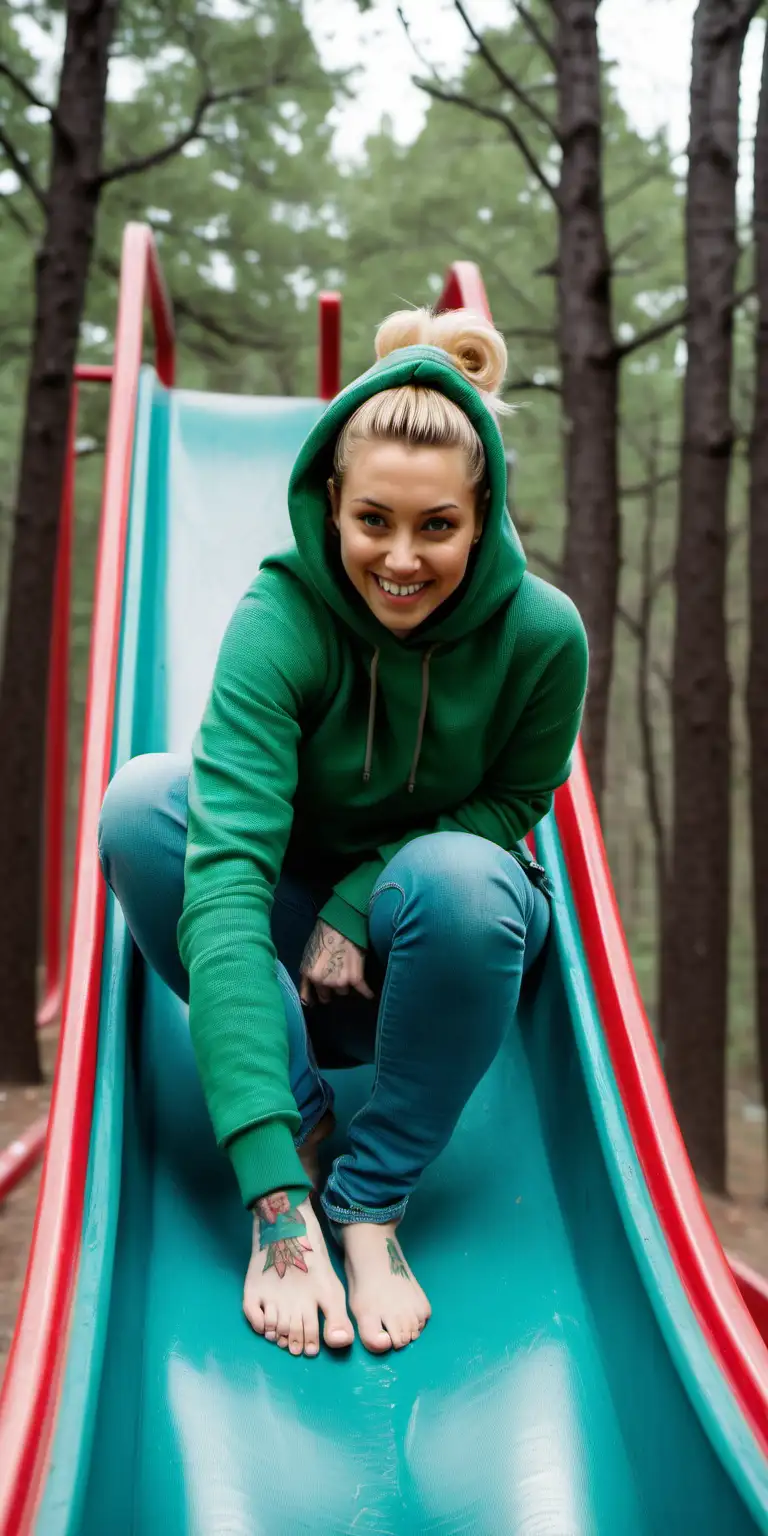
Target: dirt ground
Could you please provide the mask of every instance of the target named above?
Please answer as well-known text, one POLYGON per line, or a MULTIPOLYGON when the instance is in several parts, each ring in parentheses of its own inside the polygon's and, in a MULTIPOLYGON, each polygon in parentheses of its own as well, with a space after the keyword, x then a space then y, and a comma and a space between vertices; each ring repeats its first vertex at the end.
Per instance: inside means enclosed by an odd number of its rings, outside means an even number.
MULTIPOLYGON (((730 1199, 710 1198, 707 1203, 716 1229, 725 1249, 768 1277, 768 1189, 763 1111, 742 1092, 733 1090, 729 1097, 729 1173, 730 1199)), ((39 1169, 22 1183, 0 1208, 0 1380, 10 1345, 15 1315, 21 1293, 39 1185, 39 1169)), ((0 1087, 0 1147, 4 1147, 43 1112, 48 1105, 56 1039, 50 1035, 43 1042, 43 1063, 47 1081, 39 1088, 0 1087)))

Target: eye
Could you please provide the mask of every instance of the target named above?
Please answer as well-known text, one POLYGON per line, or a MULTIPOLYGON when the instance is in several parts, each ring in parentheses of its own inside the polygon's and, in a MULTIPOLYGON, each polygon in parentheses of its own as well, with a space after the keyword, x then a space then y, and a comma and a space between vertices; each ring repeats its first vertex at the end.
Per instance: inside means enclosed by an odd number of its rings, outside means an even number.
POLYGON ((429 519, 424 526, 424 531, 435 532, 441 532, 452 531, 454 528, 454 523, 442 516, 436 516, 429 519))
POLYGON ((377 528, 385 526, 385 521, 381 514, 372 511, 364 513, 359 516, 358 521, 362 522, 365 526, 372 528, 377 528))

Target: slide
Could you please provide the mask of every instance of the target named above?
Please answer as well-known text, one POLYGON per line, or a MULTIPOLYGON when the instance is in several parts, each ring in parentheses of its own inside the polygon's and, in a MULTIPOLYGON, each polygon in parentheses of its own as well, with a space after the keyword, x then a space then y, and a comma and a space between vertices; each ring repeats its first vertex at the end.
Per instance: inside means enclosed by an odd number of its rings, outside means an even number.
MULTIPOLYGON (((0 1419, 8 1454, 0 1480, 1 1533, 50 1536, 450 1536, 731 1536, 768 1531, 768 1353, 707 1222, 681 1145, 626 958, 580 755, 572 779, 536 836, 536 851, 556 885, 552 935, 498 1060, 472 1096, 450 1146, 425 1177, 403 1223, 406 1251, 433 1304, 433 1319, 417 1345, 382 1358, 361 1349, 297 1361, 253 1336, 240 1311, 250 1232, 226 1158, 216 1148, 198 1083, 184 1008, 139 960, 111 896, 99 923, 78 891, 72 945, 92 917, 98 934, 98 987, 79 991, 73 954, 65 1013, 94 1025, 66 1024, 36 1238, 0 1419), (69 1095, 75 1160, 66 1179, 54 1161, 57 1114, 65 1117, 69 1095), (59 1259, 77 1226, 77 1243, 62 1275, 59 1259)), ((210 396, 169 388, 145 367, 127 424, 110 428, 132 446, 126 492, 113 710, 105 726, 111 773, 137 752, 190 750, 225 623, 263 555, 290 539, 285 492, 293 459, 322 402, 210 396)), ((370 1068, 331 1074, 338 1095, 339 1137, 368 1087, 370 1068)), ((96 879, 83 841, 77 881, 96 879)), ((85 783, 81 836, 97 802, 85 783)), ((110 569, 107 529, 98 580, 110 569)), ((100 723, 92 697, 91 754, 100 723)))

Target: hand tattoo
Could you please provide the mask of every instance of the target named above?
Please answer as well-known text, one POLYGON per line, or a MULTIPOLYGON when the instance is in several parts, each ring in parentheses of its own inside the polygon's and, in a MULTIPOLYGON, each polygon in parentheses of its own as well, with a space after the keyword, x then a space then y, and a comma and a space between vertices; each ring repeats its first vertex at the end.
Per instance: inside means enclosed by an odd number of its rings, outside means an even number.
POLYGON ((338 975, 343 967, 348 941, 320 919, 316 924, 305 948, 301 963, 301 971, 308 974, 325 953, 325 966, 320 977, 316 978, 321 984, 329 978, 338 975))
POLYGON ((313 1250, 306 1237, 306 1224, 296 1208, 303 1196, 292 1207, 290 1199, 285 1191, 277 1191, 257 1201, 256 1206, 259 1217, 259 1248, 267 1251, 263 1273, 273 1267, 282 1280, 290 1267, 308 1274, 308 1268, 303 1254, 313 1250))
POLYGON ((390 1238, 387 1241, 387 1247, 390 1263, 390 1270, 392 1274, 408 1279, 410 1278, 408 1269, 396 1242, 390 1238))

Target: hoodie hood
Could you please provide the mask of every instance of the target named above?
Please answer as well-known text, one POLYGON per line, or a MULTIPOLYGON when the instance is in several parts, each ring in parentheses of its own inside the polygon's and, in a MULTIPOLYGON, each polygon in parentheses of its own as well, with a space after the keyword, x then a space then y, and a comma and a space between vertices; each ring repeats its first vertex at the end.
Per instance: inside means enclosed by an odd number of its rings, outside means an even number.
MULTIPOLYGON (((482 625, 514 594, 527 567, 522 547, 507 511, 507 464, 502 438, 495 418, 478 391, 464 377, 440 348, 416 345, 392 352, 339 393, 326 409, 303 444, 290 477, 288 496, 290 518, 299 560, 289 560, 292 571, 314 589, 339 618, 361 638, 377 649, 430 646, 459 639, 482 625), (328 499, 327 482, 332 471, 335 443, 345 423, 365 400, 381 391, 409 384, 435 389, 460 405, 476 429, 485 449, 489 499, 482 535, 457 598, 438 608, 408 640, 398 640, 381 624, 349 581, 329 547, 327 535, 328 499)), ((288 563, 285 556, 276 556, 264 563, 288 563)))

